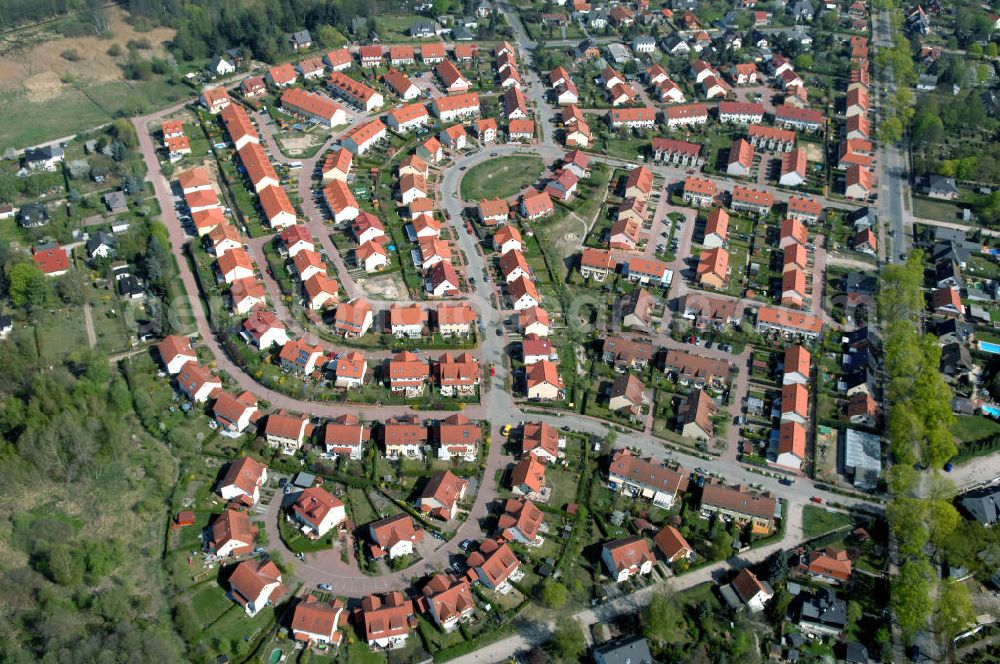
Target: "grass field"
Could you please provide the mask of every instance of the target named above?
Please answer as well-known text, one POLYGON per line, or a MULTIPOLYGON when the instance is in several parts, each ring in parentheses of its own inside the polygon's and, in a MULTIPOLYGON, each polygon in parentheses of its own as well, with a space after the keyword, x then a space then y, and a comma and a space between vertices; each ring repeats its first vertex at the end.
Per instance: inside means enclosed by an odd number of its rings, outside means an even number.
POLYGON ((42 317, 36 327, 36 337, 40 356, 53 363, 59 362, 69 354, 75 350, 86 347, 87 337, 83 313, 80 307, 68 307, 65 309, 42 317))
POLYGON ((803 509, 803 532, 806 538, 812 538, 844 526, 851 525, 853 521, 849 515, 837 512, 829 512, 824 508, 811 505, 806 505, 803 509))
POLYGON ((473 167, 463 177, 461 183, 461 197, 468 201, 476 201, 486 198, 507 198, 516 194, 526 187, 536 182, 544 169, 543 159, 535 156, 511 156, 493 159, 473 167))
POLYGON ((980 415, 973 415, 969 416, 956 416, 953 426, 951 428, 951 433, 961 441, 966 443, 976 441, 1000 433, 1000 423, 988 417, 980 415))
POLYGON ((952 202, 931 199, 918 196, 912 196, 913 210, 913 214, 918 217, 943 221, 955 222, 960 220, 960 207, 952 202))
POLYGON ((192 89, 182 85, 172 85, 162 79, 146 82, 132 82, 120 81, 95 84, 79 83, 51 99, 41 102, 29 101, 24 91, 0 93, 0 114, 5 120, 0 126, 0 151, 10 147, 18 148, 77 133, 112 121, 117 113, 132 114, 137 111, 147 112, 195 95, 192 89))

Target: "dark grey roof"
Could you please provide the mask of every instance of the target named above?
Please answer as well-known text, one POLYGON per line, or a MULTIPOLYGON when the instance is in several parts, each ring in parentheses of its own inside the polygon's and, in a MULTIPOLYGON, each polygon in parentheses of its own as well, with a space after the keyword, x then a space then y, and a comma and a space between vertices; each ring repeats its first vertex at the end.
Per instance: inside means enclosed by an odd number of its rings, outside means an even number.
POLYGON ((934 226, 934 240, 938 242, 955 242, 964 243, 966 240, 966 232, 961 229, 938 226, 934 226))
POLYGON ((130 297, 136 296, 144 293, 144 287, 141 279, 133 275, 132 275, 117 280, 117 288, 120 295, 130 297))
POLYGON ((646 639, 638 636, 632 636, 608 643, 594 649, 594 660, 600 664, 653 664, 653 659, 646 639))
POLYGON ((13 320, 10 315, 0 315, 0 330, 7 330, 12 328, 13 320))
POLYGON ((863 272, 853 271, 846 274, 845 279, 845 289, 848 294, 858 294, 873 295, 877 288, 877 278, 873 275, 863 272))
POLYGON ((870 224, 873 214, 869 208, 870 207, 864 206, 848 213, 845 217, 845 221, 852 225, 862 221, 868 221, 870 224))
POLYGON ((800 0, 789 6, 788 12, 798 18, 811 18, 814 14, 814 6, 807 0, 800 0))
POLYGON ((50 159, 64 156, 64 150, 58 145, 50 145, 37 148, 26 148, 24 152, 24 161, 28 163, 45 161, 50 159))
POLYGON ((847 331, 842 334, 842 342, 846 345, 852 347, 866 347, 870 344, 872 340, 870 335, 868 326, 863 326, 851 331, 847 331))
POLYGON ((969 398, 956 397, 951 400, 951 407, 953 411, 959 414, 969 415, 973 415, 975 411, 974 405, 969 398))
POLYGON ((864 645, 854 642, 847 642, 845 645, 845 660, 846 664, 868 664, 869 660, 868 652, 864 645))
POLYGON ((935 278, 937 282, 942 282, 948 279, 954 279, 958 284, 962 284, 962 276, 959 267, 954 261, 948 259, 939 261, 935 265, 935 278))
POLYGON ((103 197, 106 205, 112 210, 126 208, 128 204, 125 192, 121 191, 114 191, 106 193, 103 197))
POLYGON ((670 52, 680 45, 686 43, 680 36, 675 33, 668 36, 662 40, 663 49, 670 52))
POLYGON ((967 263, 971 256, 972 252, 979 248, 974 243, 951 241, 937 242, 933 245, 931 252, 933 260, 938 261, 949 260, 960 264, 967 263))
POLYGON ((474 37, 473 33, 465 27, 461 26, 456 26, 452 32, 453 36, 456 41, 471 41, 474 37))
POLYGON ((933 329, 935 335, 938 336, 939 340, 943 337, 950 337, 957 341, 965 341, 973 334, 974 330, 973 326, 967 323, 959 321, 958 319, 949 317, 942 320, 936 323, 933 329))
POLYGON ((844 439, 844 466, 847 471, 854 474, 854 483, 857 488, 870 489, 876 487, 881 473, 881 440, 879 436, 852 429, 846 429, 844 439))
POLYGON ((874 354, 870 353, 868 347, 866 346, 858 349, 854 352, 845 354, 843 358, 843 365, 845 370, 851 372, 860 371, 867 368, 873 368, 875 364, 874 354))
POLYGON ((103 245, 113 249, 115 242, 115 238, 110 234, 102 230, 100 230, 91 235, 87 241, 86 246, 88 253, 92 255, 103 245))
POLYGON ((1000 513, 1000 487, 989 487, 965 494, 959 501, 959 505, 975 520, 983 524, 990 524, 996 522, 1000 513))
POLYGON ((854 388, 867 383, 870 387, 874 385, 874 376, 869 368, 864 368, 847 373, 842 380, 848 389, 854 388))
POLYGON ((295 32, 291 35, 291 39, 294 43, 299 44, 306 44, 311 43, 312 40, 310 32, 307 30, 303 30, 295 32))
POLYGON ((19 211, 19 222, 21 226, 27 228, 40 226, 49 222, 49 215, 47 209, 42 205, 33 203, 22 206, 19 211))
POLYGON ((944 345, 941 350, 940 371, 947 375, 952 376, 972 369, 973 365, 970 351, 966 345, 957 342, 953 342, 944 345))
POLYGON ((799 625, 806 623, 833 629, 842 630, 846 625, 847 620, 846 611, 846 601, 838 598, 835 591, 828 589, 821 589, 811 596, 801 595, 802 601, 799 616, 799 625))
POLYGON ((734 589, 731 584, 726 584, 726 585, 719 587, 720 594, 730 609, 737 610, 742 609, 743 603, 734 589))
POLYGON ((294 476, 292 484, 296 486, 306 488, 310 487, 315 483, 316 477, 312 474, 300 471, 294 476))

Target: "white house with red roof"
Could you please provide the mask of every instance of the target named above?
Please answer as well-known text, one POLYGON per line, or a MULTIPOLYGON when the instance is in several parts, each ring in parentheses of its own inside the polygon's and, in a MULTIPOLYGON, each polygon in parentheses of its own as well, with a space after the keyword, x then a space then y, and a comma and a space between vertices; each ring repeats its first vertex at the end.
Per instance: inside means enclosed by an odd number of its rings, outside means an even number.
POLYGON ((284 346, 288 341, 287 329, 283 322, 279 319, 276 313, 270 310, 259 308, 252 311, 244 323, 241 335, 246 340, 262 350, 266 350, 274 345, 284 346))
POLYGON ((387 650, 405 647, 409 634, 417 625, 412 601, 404 596, 402 592, 394 591, 384 596, 372 595, 364 598, 360 609, 357 614, 368 645, 374 648, 387 650))
POLYGON ((187 362, 177 375, 178 387, 188 398, 197 403, 206 402, 215 390, 221 390, 222 386, 221 381, 211 373, 209 369, 195 362, 187 362))
POLYGON ((197 362, 197 357, 190 344, 190 340, 186 337, 171 335, 163 339, 157 346, 162 363, 170 375, 176 375, 187 362, 197 362))
POLYGON ((445 632, 451 632, 458 628, 459 623, 470 618, 474 614, 475 605, 470 584, 466 579, 454 579, 451 575, 437 574, 430 579, 423 587, 421 591, 423 596, 420 601, 435 624, 445 632))
POLYGON ((344 609, 344 603, 339 599, 334 599, 330 601, 320 601, 312 595, 308 595, 296 604, 291 621, 290 630, 293 640, 310 644, 331 645, 340 645, 344 635, 337 629, 344 609))
POLYGON ((230 464, 217 489, 218 494, 226 501, 234 501, 249 506, 255 506, 259 500, 261 487, 267 482, 268 476, 266 465, 249 456, 244 456, 230 464))
POLYGON ((68 253, 56 244, 49 244, 37 247, 32 250, 32 257, 35 264, 46 276, 54 277, 63 275, 68 272, 70 265, 68 253))
POLYGON ((372 558, 377 560, 387 556, 390 560, 413 553, 415 544, 423 540, 424 532, 416 528, 413 518, 406 514, 399 514, 373 522, 368 525, 369 551, 372 558))
POLYGON ((298 451, 301 447, 312 428, 308 418, 304 416, 295 417, 288 414, 283 410, 268 416, 264 431, 267 444, 273 448, 279 448, 284 455, 291 455, 298 451))
POLYGON ((204 534, 204 544, 208 553, 219 558, 226 558, 230 556, 239 556, 251 553, 258 530, 251 523, 248 511, 227 508, 222 514, 216 517, 204 534))
POLYGON ((511 581, 516 581, 524 576, 520 569, 520 562, 507 543, 499 544, 496 540, 486 539, 480 545, 479 550, 471 554, 466 561, 470 569, 468 574, 471 579, 477 580, 488 589, 506 593, 510 586, 511 581))
POLYGON ((245 391, 237 397, 226 391, 219 395, 212 407, 213 417, 222 430, 223 435, 230 434, 238 435, 244 431, 257 417, 259 410, 256 398, 251 392, 245 391))
POLYGON ((454 519, 457 512, 458 502, 464 498, 468 485, 468 481, 458 477, 448 470, 434 474, 429 480, 417 501, 417 508, 423 513, 444 520, 454 519))
POLYGON ((253 559, 237 564, 230 575, 228 581, 230 598, 244 608, 247 615, 253 617, 267 606, 279 600, 285 594, 286 589, 282 582, 282 576, 275 563, 271 560, 253 559))
POLYGON ((356 416, 346 414, 338 417, 331 421, 326 423, 323 434, 323 443, 327 455, 347 457, 353 459, 362 459, 364 444, 369 438, 369 431, 356 416))
POLYGON ((335 386, 350 389, 360 387, 364 382, 368 367, 367 362, 363 355, 357 351, 351 351, 338 355, 332 363, 335 376, 335 386))
POLYGON ((601 559, 612 578, 618 583, 628 580, 632 577, 651 573, 655 558, 646 541, 642 536, 634 536, 607 542, 602 546, 601 559))
POLYGON ((315 486, 306 489, 299 494, 291 507, 291 517, 305 535, 311 538, 321 538, 332 529, 343 523, 346 519, 345 505, 342 501, 321 487, 315 486))

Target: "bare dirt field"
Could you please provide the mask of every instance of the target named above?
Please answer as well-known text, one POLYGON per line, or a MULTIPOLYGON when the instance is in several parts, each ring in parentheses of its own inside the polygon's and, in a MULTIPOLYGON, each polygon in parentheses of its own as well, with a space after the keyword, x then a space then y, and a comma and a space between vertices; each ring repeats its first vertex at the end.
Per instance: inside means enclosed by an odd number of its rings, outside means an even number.
POLYGON ((409 298, 406 288, 398 274, 391 274, 378 277, 365 279, 363 284, 365 292, 373 299, 385 300, 390 301, 397 300, 405 300, 409 298))
POLYGON ((138 32, 125 21, 125 11, 111 7, 108 11, 112 38, 100 38, 95 36, 66 38, 39 30, 28 30, 16 32, 0 41, 0 91, 9 92, 24 88, 29 101, 45 101, 59 95, 68 85, 65 81, 69 79, 98 83, 122 80, 122 72, 119 64, 127 58, 126 44, 130 40, 147 39, 152 48, 141 52, 144 57, 167 55, 163 44, 174 37, 174 29, 159 28, 143 33, 138 32), (115 58, 106 53, 113 43, 121 47, 122 55, 115 58), (79 59, 73 62, 61 56, 62 52, 70 50, 75 51, 79 59))
POLYGON ((822 144, 802 142, 800 145, 805 148, 808 161, 823 163, 824 161, 823 149, 822 144))
POLYGON ((282 153, 290 157, 308 155, 312 154, 318 146, 325 142, 327 137, 321 134, 315 132, 311 133, 290 132, 281 134, 276 137, 282 153))

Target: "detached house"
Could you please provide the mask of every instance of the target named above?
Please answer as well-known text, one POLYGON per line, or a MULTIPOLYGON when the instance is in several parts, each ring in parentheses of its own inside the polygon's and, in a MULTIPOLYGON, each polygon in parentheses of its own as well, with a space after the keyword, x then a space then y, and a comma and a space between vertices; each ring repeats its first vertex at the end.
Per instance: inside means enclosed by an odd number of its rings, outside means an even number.
POLYGON ((250 391, 245 391, 238 396, 234 396, 227 392, 222 392, 218 397, 212 407, 213 418, 223 431, 232 434, 238 434, 245 430, 251 423, 256 421, 259 412, 256 398, 250 391))
POLYGON ((478 579, 483 586, 490 590, 506 592, 510 581, 515 581, 523 576, 519 569, 520 562, 507 543, 499 544, 494 540, 486 539, 480 545, 479 550, 468 556, 467 563, 470 568, 470 577, 478 579))
POLYGON ((405 647, 409 634, 417 625, 412 601, 408 599, 398 590, 383 596, 371 595, 362 599, 359 620, 362 627, 365 639, 369 646, 385 650, 405 647))
POLYGON ((273 561, 262 559, 253 559, 237 564, 228 578, 229 592, 229 597, 243 608, 248 616, 253 617, 267 606, 281 599, 287 591, 286 587, 282 584, 282 575, 273 561))
POLYGON ((555 428, 545 422, 525 423, 522 428, 522 447, 521 452, 522 456, 529 455, 542 462, 549 463, 555 463, 559 457, 559 449, 565 447, 566 443, 565 438, 561 438, 555 428))
POLYGON ((258 530, 251 524, 249 512, 228 508, 216 518, 205 532, 204 537, 206 552, 220 559, 232 556, 241 556, 251 553, 258 530))
POLYGON ((354 459, 362 459, 364 443, 369 437, 369 431, 360 422, 356 416, 346 414, 326 423, 324 428, 322 441, 327 455, 334 455, 354 459))
POLYGON ((346 515, 344 503, 321 487, 310 487, 301 492, 291 506, 291 518, 306 536, 313 539, 320 538, 346 520, 346 515))
POLYGON ((221 391, 222 387, 221 381, 213 375, 209 369, 195 362, 187 362, 177 375, 178 388, 191 400, 197 403, 206 402, 216 390, 221 391))
POLYGON ((235 501, 247 506, 253 506, 258 503, 260 496, 260 490, 267 481, 268 477, 266 465, 248 456, 244 456, 230 464, 218 486, 217 491, 222 499, 231 502, 235 501))
POLYGON ((417 509, 422 513, 447 521, 455 518, 459 503, 465 496, 465 492, 468 486, 468 481, 460 478, 449 471, 434 473, 427 483, 416 504, 417 509))
POLYGON ((605 543, 602 547, 601 559, 611 578, 620 583, 634 577, 651 573, 655 558, 645 539, 640 536, 634 536, 605 543))
POLYGON ((310 594, 296 604, 292 618, 290 628, 293 640, 307 644, 338 645, 342 642, 343 636, 337 629, 340 624, 344 605, 338 598, 327 602, 321 602, 310 594))
POLYGON ((334 328, 337 332, 347 337, 359 337, 364 335, 370 328, 373 322, 373 312, 370 304, 361 298, 353 301, 338 304, 335 315, 334 328))
POLYGON ((294 417, 283 411, 279 411, 268 416, 264 431, 266 441, 269 447, 277 448, 285 455, 292 455, 300 449, 311 429, 310 421, 306 416, 294 417))
POLYGON ((467 580, 456 580, 449 575, 441 574, 436 574, 421 588, 422 596, 419 601, 423 605, 433 621, 442 631, 451 632, 458 628, 459 623, 469 619, 474 613, 475 605, 470 584, 467 580))
POLYGON ((257 308, 250 313, 244 322, 241 334, 248 342, 253 344, 262 350, 267 350, 273 345, 284 346, 288 341, 287 328, 274 311, 261 308, 257 308))
POLYGON ((443 420, 436 425, 434 432, 438 449, 438 459, 449 460, 458 457, 470 462, 475 460, 478 454, 479 444, 482 433, 479 425, 471 423, 469 419, 459 414, 453 414, 443 420))
POLYGON ((369 553, 374 560, 381 559, 387 557, 391 560, 402 556, 411 555, 414 551, 414 545, 423 540, 424 532, 416 528, 412 517, 406 514, 400 514, 370 523, 367 528, 369 542, 369 553))
POLYGON ((368 367, 367 362, 362 354, 356 350, 339 354, 331 363, 335 377, 334 387, 351 389, 360 387, 364 383, 368 367))
POLYGON ((186 363, 190 362, 197 362, 197 357, 190 344, 190 340, 186 337, 171 335, 166 337, 158 344, 157 348, 162 362, 168 374, 173 375, 177 375, 186 363))

